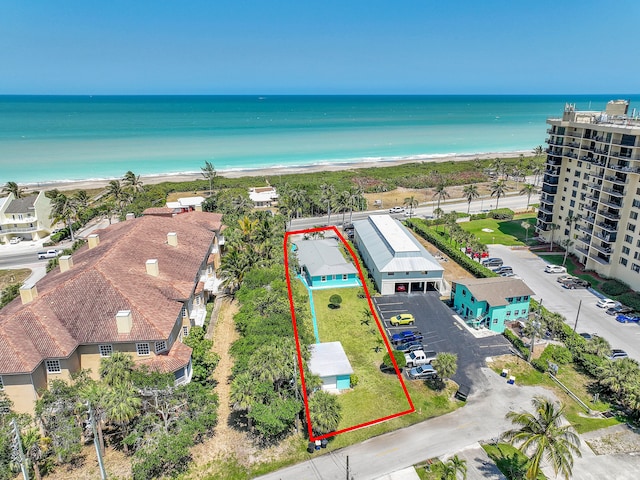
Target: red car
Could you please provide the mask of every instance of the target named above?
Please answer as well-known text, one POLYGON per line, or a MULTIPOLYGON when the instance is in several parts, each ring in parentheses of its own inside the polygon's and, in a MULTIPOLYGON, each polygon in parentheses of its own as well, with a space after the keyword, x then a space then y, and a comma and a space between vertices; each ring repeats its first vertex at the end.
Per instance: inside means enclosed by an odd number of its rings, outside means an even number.
POLYGON ((406 285, 402 284, 398 284, 400 285, 396 285, 396 292, 406 292, 407 288, 406 285))

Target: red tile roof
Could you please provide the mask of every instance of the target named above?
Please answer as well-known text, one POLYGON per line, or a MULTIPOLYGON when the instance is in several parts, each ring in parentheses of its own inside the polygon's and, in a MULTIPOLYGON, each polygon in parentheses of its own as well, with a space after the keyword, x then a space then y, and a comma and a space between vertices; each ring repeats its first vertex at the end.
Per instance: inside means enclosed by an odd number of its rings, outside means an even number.
POLYGON ((168 373, 173 372, 187 365, 191 358, 191 353, 192 349, 180 342, 175 342, 173 346, 169 352, 145 358, 137 361, 138 364, 147 365, 149 370, 161 373, 168 373))
POLYGON ((100 239, 99 245, 89 250, 86 246, 73 255, 74 267, 64 273, 56 269, 37 283, 38 298, 24 306, 18 298, 0 310, 0 374, 30 373, 46 358, 67 358, 80 344, 88 344, 167 340, 183 307, 183 302, 191 297, 199 281, 199 273, 207 258, 216 233, 221 227, 221 215, 195 211, 171 217, 149 215, 115 224, 98 232, 100 239), (132 310, 133 329, 127 334, 118 334, 115 316, 119 310, 132 310), (154 277, 146 273, 147 259, 158 259, 159 277, 154 277), (176 232, 178 239, 178 246, 167 245, 168 232, 176 232))

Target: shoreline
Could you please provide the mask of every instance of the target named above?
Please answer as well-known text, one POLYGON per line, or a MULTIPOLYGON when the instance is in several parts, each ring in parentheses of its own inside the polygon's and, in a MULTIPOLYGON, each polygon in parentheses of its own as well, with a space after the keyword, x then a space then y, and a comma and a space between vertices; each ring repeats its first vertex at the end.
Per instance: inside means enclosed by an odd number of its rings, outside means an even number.
MULTIPOLYGON (((271 177, 281 175, 310 173, 328 171, 336 171, 366 168, 379 168, 390 167, 412 163, 422 163, 427 162, 440 163, 450 161, 460 162, 473 160, 477 158, 483 160, 497 158, 512 158, 517 157, 521 154, 528 156, 532 155, 532 150, 519 150, 521 151, 495 152, 468 154, 436 155, 427 159, 423 157, 354 162, 342 162, 289 166, 278 166, 262 168, 254 168, 223 170, 217 170, 218 176, 229 178, 254 177, 271 177)), ((72 181, 30 182, 19 185, 29 190, 44 190, 57 189, 62 191, 77 190, 88 190, 106 187, 111 180, 121 179, 121 176, 111 178, 76 180, 72 181)), ((151 185, 166 182, 181 182, 199 180, 205 180, 200 172, 187 172, 181 173, 139 175, 145 185, 151 185)))

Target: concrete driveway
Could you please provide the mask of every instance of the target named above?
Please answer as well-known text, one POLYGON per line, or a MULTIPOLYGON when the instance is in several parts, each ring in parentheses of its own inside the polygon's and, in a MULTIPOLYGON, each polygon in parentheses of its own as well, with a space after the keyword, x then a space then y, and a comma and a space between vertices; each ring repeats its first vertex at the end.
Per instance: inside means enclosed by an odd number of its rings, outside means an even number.
POLYGON ((471 386, 471 396, 477 391, 484 378, 480 373, 480 369, 486 365, 485 358, 511 353, 510 344, 502 335, 498 335, 481 338, 477 338, 459 324, 453 317, 454 312, 440 300, 438 292, 426 292, 428 293, 399 294, 372 298, 380 316, 390 336, 403 330, 415 329, 421 331, 424 335, 423 342, 428 349, 438 352, 450 352, 458 354, 458 370, 452 379, 457 383, 471 386), (415 327, 400 326, 392 327, 388 320, 392 316, 407 312, 413 314, 416 320, 415 327))
POLYGON ((579 304, 582 299, 576 332, 595 333, 607 339, 613 348, 619 348, 625 350, 633 359, 640 360, 640 326, 636 324, 622 324, 617 322, 614 316, 607 315, 604 310, 597 307, 596 303, 599 297, 593 292, 585 289, 569 290, 562 287, 556 280, 560 274, 549 274, 544 272, 546 264, 543 256, 539 256, 527 250, 512 249, 502 245, 490 245, 489 249, 491 257, 501 257, 506 265, 512 266, 515 274, 519 275, 535 293, 534 298, 543 301, 543 305, 551 311, 559 313, 565 316, 567 323, 573 327, 575 323, 579 304))

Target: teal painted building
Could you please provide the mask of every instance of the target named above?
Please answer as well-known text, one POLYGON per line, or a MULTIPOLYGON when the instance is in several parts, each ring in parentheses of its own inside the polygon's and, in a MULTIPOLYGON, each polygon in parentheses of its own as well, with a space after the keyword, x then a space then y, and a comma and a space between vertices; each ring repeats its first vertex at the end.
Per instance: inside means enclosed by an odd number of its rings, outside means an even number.
POLYGON ((493 278, 473 278, 456 280, 452 282, 451 297, 453 308, 468 325, 478 328, 483 327, 502 334, 505 328, 505 322, 519 320, 524 322, 528 319, 530 307, 530 297, 535 294, 522 280, 508 277, 495 277, 493 278))
POLYGON ((309 370, 314 374, 319 376, 322 381, 322 389, 332 393, 336 393, 350 388, 350 377, 353 372, 352 368, 344 350, 340 342, 315 343, 309 346, 311 355, 309 363, 309 370))
POLYGON ((357 270, 353 264, 345 260, 339 248, 339 240, 335 237, 323 239, 309 240, 300 240, 295 243, 295 249, 300 267, 299 272, 304 278, 308 286, 312 289, 361 286, 357 270))

